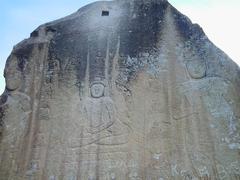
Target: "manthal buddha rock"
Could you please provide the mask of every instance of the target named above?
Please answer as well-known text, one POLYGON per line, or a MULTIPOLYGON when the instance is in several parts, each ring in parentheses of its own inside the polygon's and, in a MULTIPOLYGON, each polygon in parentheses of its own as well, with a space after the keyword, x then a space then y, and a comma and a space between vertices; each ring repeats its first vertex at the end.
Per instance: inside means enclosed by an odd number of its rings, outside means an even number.
POLYGON ((116 0, 114 1, 99 1, 86 6, 69 16, 40 26, 32 32, 30 37, 15 46, 7 61, 5 70, 6 88, 0 99, 0 180, 201 180, 240 180, 240 68, 208 39, 199 25, 193 23, 165 0, 116 0))

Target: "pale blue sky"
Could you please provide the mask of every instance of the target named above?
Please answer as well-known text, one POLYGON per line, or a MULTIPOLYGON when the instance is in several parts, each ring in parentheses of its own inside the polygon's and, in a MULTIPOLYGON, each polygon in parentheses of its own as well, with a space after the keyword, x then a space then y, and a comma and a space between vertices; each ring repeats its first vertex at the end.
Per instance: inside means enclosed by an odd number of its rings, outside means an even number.
MULTIPOLYGON (((30 33, 37 27, 42 24, 68 15, 76 11, 81 7, 97 0, 23 0, 0 0, 0 5, 1 9, 0 14, 1 25, 0 32, 1 36, 0 49, 0 94, 4 91, 5 83, 3 76, 3 71, 6 60, 11 51, 13 46, 25 38, 28 38, 30 33)), ((213 42, 222 49, 240 65, 240 52, 238 44, 240 40, 238 35, 240 31, 240 25, 239 21, 240 13, 239 11, 240 7, 240 0, 169 0, 169 2, 195 22, 199 23, 203 28, 206 33, 213 42)))

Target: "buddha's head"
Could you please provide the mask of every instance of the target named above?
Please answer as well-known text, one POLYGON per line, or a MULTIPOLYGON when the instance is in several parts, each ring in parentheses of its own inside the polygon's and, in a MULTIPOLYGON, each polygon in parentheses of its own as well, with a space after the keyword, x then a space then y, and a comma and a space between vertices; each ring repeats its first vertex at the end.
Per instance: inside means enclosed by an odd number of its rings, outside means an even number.
POLYGON ((206 63, 203 61, 199 60, 195 60, 193 61, 189 61, 187 64, 187 69, 189 73, 190 76, 195 79, 200 79, 205 77, 206 75, 206 63))
POLYGON ((18 70, 17 65, 17 61, 14 61, 9 64, 9 65, 6 69, 4 73, 6 85, 6 88, 10 91, 14 91, 18 89, 20 87, 22 78, 22 73, 18 70))
POLYGON ((97 79, 91 84, 90 88, 90 92, 92 97, 95 98, 99 98, 105 95, 105 86, 104 82, 98 79, 97 79))

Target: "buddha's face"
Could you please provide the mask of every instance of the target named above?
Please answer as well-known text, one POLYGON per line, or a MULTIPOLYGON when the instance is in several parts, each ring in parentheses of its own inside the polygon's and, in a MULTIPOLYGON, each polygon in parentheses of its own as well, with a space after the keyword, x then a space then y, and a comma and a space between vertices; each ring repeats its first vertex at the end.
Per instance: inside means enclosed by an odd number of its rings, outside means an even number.
POLYGON ((187 63, 187 69, 191 77, 195 79, 200 79, 205 77, 206 75, 206 64, 202 61, 198 60, 200 61, 198 61, 194 60, 196 61, 191 61, 187 63))
POLYGON ((104 89, 105 89, 104 85, 100 83, 95 83, 97 84, 93 84, 91 87, 91 96, 95 98, 100 98, 100 97, 104 96, 104 89))
POLYGON ((13 91, 19 88, 21 84, 21 74, 18 70, 14 69, 9 69, 5 74, 6 87, 8 90, 13 91))

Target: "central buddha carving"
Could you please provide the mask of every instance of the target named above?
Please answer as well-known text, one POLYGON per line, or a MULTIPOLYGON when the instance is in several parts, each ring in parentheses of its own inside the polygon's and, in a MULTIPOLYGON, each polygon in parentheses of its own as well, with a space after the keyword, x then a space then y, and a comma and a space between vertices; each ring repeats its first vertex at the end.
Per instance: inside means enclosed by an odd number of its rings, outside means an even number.
POLYGON ((94 144, 109 145, 118 145, 127 143, 127 137, 129 133, 129 127, 122 122, 121 122, 119 118, 117 109, 114 102, 108 94, 107 91, 107 87, 103 80, 98 79, 100 78, 95 78, 95 81, 91 83, 89 89, 90 95, 83 100, 81 109, 81 113, 83 118, 84 126, 83 141, 82 146, 86 145, 96 143, 94 144))
POLYGON ((92 83, 90 87, 90 91, 91 97, 87 98, 83 109, 84 116, 88 127, 87 126, 87 131, 92 134, 94 134, 98 133, 111 126, 116 120, 116 111, 114 105, 114 104, 111 98, 107 96, 105 96, 105 85, 102 81, 97 80, 96 81, 92 83))

